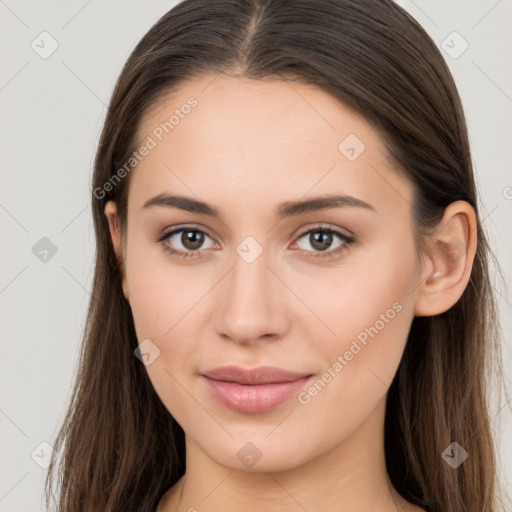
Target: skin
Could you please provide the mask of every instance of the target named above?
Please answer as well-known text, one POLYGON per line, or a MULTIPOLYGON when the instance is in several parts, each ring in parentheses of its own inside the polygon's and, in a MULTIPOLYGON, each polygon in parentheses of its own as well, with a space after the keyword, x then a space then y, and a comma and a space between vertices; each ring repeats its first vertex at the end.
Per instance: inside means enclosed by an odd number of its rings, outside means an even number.
MULTIPOLYGON (((414 316, 436 315, 450 308, 460 297, 468 282, 476 247, 475 216, 470 204, 460 201, 449 206, 435 233, 429 239, 430 255, 418 259, 413 237, 412 184, 394 168, 376 131, 321 90, 308 85, 277 80, 253 81, 237 75, 222 74, 189 81, 146 114, 138 130, 141 141, 193 95, 199 103, 138 165, 131 175, 126 232, 122 237, 114 201, 105 206, 114 248, 121 259, 124 293, 132 308, 138 341, 150 339, 161 353, 146 369, 159 397, 186 433, 186 475, 163 496, 156 512, 197 510, 292 511, 422 511, 401 498, 389 482, 385 466, 383 434, 386 395, 400 361, 414 316), (398 302, 401 310, 305 405, 294 396, 271 411, 253 414, 233 412, 217 402, 199 376, 202 371, 231 363, 248 368, 265 365, 314 374, 316 382, 351 345, 352 341, 398 302), (277 204, 336 192, 351 195, 371 205, 374 210, 357 207, 334 208, 276 220, 277 204), (331 259, 315 260, 314 255, 322 254, 306 231, 326 224, 340 232, 354 235, 356 242, 331 259), (220 210, 222 219, 162 206, 143 209, 145 201, 163 192, 183 195, 208 202, 220 210), (200 257, 181 259, 163 250, 164 244, 192 253, 179 234, 159 243, 154 239, 171 228, 190 224, 206 233, 200 257), (355 134, 367 147, 356 160, 350 162, 337 147, 350 134, 355 134), (235 250, 250 235, 264 251, 250 264, 235 250), (256 447, 262 458, 250 468, 236 456, 248 441, 256 447)), ((335 235, 327 249, 332 251, 344 242, 335 235)))

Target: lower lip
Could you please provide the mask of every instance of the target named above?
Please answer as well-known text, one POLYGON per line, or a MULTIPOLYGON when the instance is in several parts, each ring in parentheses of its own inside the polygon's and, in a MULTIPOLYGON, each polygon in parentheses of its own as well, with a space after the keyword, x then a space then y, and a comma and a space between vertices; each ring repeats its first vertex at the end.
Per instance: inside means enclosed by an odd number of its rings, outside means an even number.
POLYGON ((276 407, 284 402, 302 389, 311 376, 308 376, 291 382, 285 382, 257 385, 243 385, 233 382, 219 381, 204 377, 211 393, 221 404, 234 411, 246 413, 258 413, 268 411, 276 407))

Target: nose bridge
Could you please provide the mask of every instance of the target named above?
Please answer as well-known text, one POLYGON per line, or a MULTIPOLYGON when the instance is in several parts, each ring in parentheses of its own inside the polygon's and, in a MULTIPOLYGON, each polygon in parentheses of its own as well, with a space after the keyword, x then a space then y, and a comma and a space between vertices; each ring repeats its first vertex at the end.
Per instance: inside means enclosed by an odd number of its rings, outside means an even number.
POLYGON ((257 339, 265 335, 279 335, 286 326, 286 321, 281 292, 277 288, 281 285, 268 267, 272 265, 269 257, 269 253, 255 238, 248 236, 236 248, 232 260, 232 268, 226 277, 226 285, 220 290, 219 307, 216 323, 216 328, 220 334, 226 335, 239 342, 249 342, 257 339))
POLYGON ((268 266, 270 265, 268 249, 264 248, 254 237, 248 235, 235 249, 235 254, 233 257, 233 266, 230 283, 233 293, 237 294, 241 294, 241 298, 245 297, 262 299, 265 294, 265 290, 268 290, 270 272, 268 266))

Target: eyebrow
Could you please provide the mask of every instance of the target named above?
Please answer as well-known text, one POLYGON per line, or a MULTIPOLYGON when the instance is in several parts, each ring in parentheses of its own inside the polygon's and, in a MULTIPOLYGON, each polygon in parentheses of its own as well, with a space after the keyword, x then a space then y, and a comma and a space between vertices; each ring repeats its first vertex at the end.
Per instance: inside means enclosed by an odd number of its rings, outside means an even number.
MULTIPOLYGON (((290 201, 284 202, 278 205, 276 217, 280 220, 286 217, 296 216, 332 208, 355 207, 376 211, 371 205, 359 199, 352 196, 341 194, 332 194, 299 201, 290 201)), ((205 202, 184 196, 161 193, 145 202, 141 209, 146 209, 157 206, 164 207, 173 207, 190 212, 209 216, 220 219, 221 215, 220 211, 215 207, 205 202)))

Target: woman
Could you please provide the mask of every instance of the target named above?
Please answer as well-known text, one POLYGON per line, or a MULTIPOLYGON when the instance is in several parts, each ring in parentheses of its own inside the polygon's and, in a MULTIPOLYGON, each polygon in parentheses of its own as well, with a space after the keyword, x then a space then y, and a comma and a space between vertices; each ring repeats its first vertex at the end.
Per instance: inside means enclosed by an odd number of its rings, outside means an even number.
POLYGON ((58 510, 75 511, 295 510, 493 512, 498 510, 494 448, 485 394, 484 361, 498 355, 495 307, 488 266, 490 252, 480 220, 464 114, 454 82, 438 49, 418 23, 390 0, 185 0, 164 15, 141 40, 124 66, 113 94, 95 160, 92 199, 97 242, 95 278, 79 370, 69 411, 54 447, 64 455, 60 466, 53 460, 47 484, 49 500, 53 473, 60 469, 58 510))

